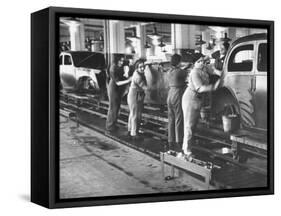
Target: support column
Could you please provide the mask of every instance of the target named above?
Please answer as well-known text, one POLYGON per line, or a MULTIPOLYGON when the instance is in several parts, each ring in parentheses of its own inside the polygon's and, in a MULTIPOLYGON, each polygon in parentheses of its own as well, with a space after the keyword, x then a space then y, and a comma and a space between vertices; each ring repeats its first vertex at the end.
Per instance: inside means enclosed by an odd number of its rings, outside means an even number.
POLYGON ((236 37, 238 38, 243 37, 249 35, 249 29, 247 28, 237 28, 236 31, 236 37))
POLYGON ((121 21, 109 20, 109 47, 110 53, 124 53, 125 51, 125 38, 124 23, 121 21))
POLYGON ((70 34, 71 50, 73 51, 77 51, 84 50, 85 48, 85 33, 84 24, 80 23, 81 24, 70 24, 69 27, 70 34))
POLYGON ((211 36, 210 31, 206 30, 204 31, 202 31, 202 40, 206 42, 206 43, 202 45, 202 53, 205 55, 210 55, 212 51, 211 51, 207 49, 206 49, 208 45, 209 41, 210 43, 211 36))
POLYGON ((253 34, 262 33, 267 33, 267 30, 265 29, 260 29, 252 28, 250 29, 249 30, 249 34, 253 34))
POLYGON ((198 26, 194 25, 178 24, 173 24, 171 25, 172 31, 172 42, 174 53, 180 53, 180 50, 183 49, 194 49, 196 48, 195 44, 196 40, 195 36, 198 32, 198 26))
POLYGON ((228 37, 231 39, 230 43, 236 40, 237 39, 236 34, 236 28, 232 27, 230 27, 228 31, 229 35, 228 33, 228 37))
POLYGON ((137 36, 141 37, 140 38, 138 50, 140 51, 140 56, 137 57, 146 58, 146 49, 144 48, 146 41, 146 26, 144 25, 138 25, 136 28, 137 36))
POLYGON ((77 51, 84 50, 85 48, 85 30, 84 25, 80 20, 72 19, 64 19, 66 20, 62 20, 68 27, 69 32, 70 34, 71 50, 73 51, 77 51))
POLYGON ((110 43, 109 34, 109 20, 104 20, 104 51, 107 65, 108 65, 112 62, 111 55, 109 55, 110 53, 110 48, 109 41, 110 43))

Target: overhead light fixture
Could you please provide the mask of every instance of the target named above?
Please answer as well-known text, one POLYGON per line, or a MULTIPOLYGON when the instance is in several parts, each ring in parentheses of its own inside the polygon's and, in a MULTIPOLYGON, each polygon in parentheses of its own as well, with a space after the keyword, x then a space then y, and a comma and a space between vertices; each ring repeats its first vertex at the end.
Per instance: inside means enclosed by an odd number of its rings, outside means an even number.
POLYGON ((207 50, 211 50, 214 49, 215 45, 216 45, 215 41, 217 40, 211 36, 211 38, 209 42, 208 41, 208 46, 206 48, 207 50))
POLYGON ((158 35, 157 29, 155 24, 154 23, 153 29, 153 33, 151 34, 146 35, 153 40, 157 40, 163 37, 159 34, 158 35))
POLYGON ((160 46, 161 48, 166 46, 167 45, 163 42, 162 38, 160 44, 158 44, 159 48, 160 46))
POLYGON ((151 48, 150 44, 147 42, 146 43, 144 47, 146 49, 147 49, 151 48))
POLYGON ((202 35, 198 35, 196 39, 197 39, 195 43, 195 45, 203 46, 201 45, 206 44, 206 41, 202 40, 202 35), (199 36, 199 37, 198 38, 198 36, 199 36))
POLYGON ((102 33, 101 33, 99 38, 99 42, 100 41, 104 42, 104 38, 102 33))
POLYGON ((222 41, 227 43, 232 40, 229 38, 228 39, 227 33, 224 33, 224 37, 220 39, 222 41))
POLYGON ((129 55, 131 54, 135 54, 136 52, 133 46, 132 45, 128 45, 125 49, 125 53, 129 55))
POLYGON ((213 48, 212 44, 210 43, 212 42, 209 42, 207 47, 205 48, 208 50, 212 50, 213 48))
POLYGON ((212 38, 212 45, 213 47, 216 46, 216 42, 215 44, 216 40, 215 38, 212 38))
POLYGON ((88 37, 85 38, 85 43, 90 43, 90 38, 88 37))

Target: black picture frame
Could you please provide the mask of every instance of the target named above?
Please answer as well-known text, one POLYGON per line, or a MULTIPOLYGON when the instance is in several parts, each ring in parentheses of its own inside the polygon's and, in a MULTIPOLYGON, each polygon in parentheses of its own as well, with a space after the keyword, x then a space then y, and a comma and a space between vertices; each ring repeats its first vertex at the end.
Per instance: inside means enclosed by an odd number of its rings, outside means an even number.
POLYGON ((274 194, 274 21, 238 19, 164 14, 145 13, 87 9, 66 8, 56 7, 50 7, 36 12, 31 15, 31 201, 48 208, 57 208, 86 206, 152 202, 214 198, 274 194), (144 195, 137 195, 95 198, 63 199, 59 199, 58 194, 59 187, 58 184, 59 169, 58 164, 59 148, 59 119, 59 79, 58 66, 59 42, 58 38, 59 16, 75 16, 83 18, 94 18, 128 20, 138 20, 154 22, 185 23, 225 26, 237 26, 242 27, 265 28, 268 32, 268 52, 269 72, 267 77, 268 89, 268 150, 267 154, 268 158, 268 186, 263 188, 235 189, 212 191, 199 191, 184 193, 175 193, 144 195))

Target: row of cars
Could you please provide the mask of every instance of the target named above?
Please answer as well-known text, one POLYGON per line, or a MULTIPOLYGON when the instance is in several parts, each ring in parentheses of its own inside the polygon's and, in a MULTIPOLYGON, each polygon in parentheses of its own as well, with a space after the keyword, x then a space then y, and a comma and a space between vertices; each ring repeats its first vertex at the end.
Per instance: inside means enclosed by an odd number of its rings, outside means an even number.
MULTIPOLYGON (((213 93, 211 112, 216 113, 221 112, 226 104, 234 104, 237 112, 241 118, 241 122, 244 127, 251 128, 256 130, 267 131, 267 62, 268 58, 267 55, 268 51, 267 46, 267 34, 253 34, 239 39, 233 42, 226 56, 223 67, 223 72, 221 86, 217 91, 213 93)), ((106 62, 104 54, 84 51, 70 51, 60 53, 60 77, 61 87, 68 91, 79 91, 85 89, 90 89, 95 93, 106 92, 106 87, 107 73, 109 66, 106 62)), ((148 80, 147 98, 146 99, 148 103, 155 103, 160 105, 167 102, 165 97, 168 89, 165 83, 165 71, 162 64, 155 65, 150 65, 146 72, 146 76, 148 80)), ((164 66, 169 68, 169 65, 164 66)))

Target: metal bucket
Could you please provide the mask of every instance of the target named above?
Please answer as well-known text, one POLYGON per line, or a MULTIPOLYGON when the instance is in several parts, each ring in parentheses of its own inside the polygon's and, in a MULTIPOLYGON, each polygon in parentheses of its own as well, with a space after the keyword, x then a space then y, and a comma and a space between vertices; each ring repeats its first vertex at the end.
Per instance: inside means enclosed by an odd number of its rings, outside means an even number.
POLYGON ((229 116, 223 115, 222 118, 223 128, 224 132, 231 132, 236 130, 239 129, 239 117, 236 115, 227 115, 229 116))

